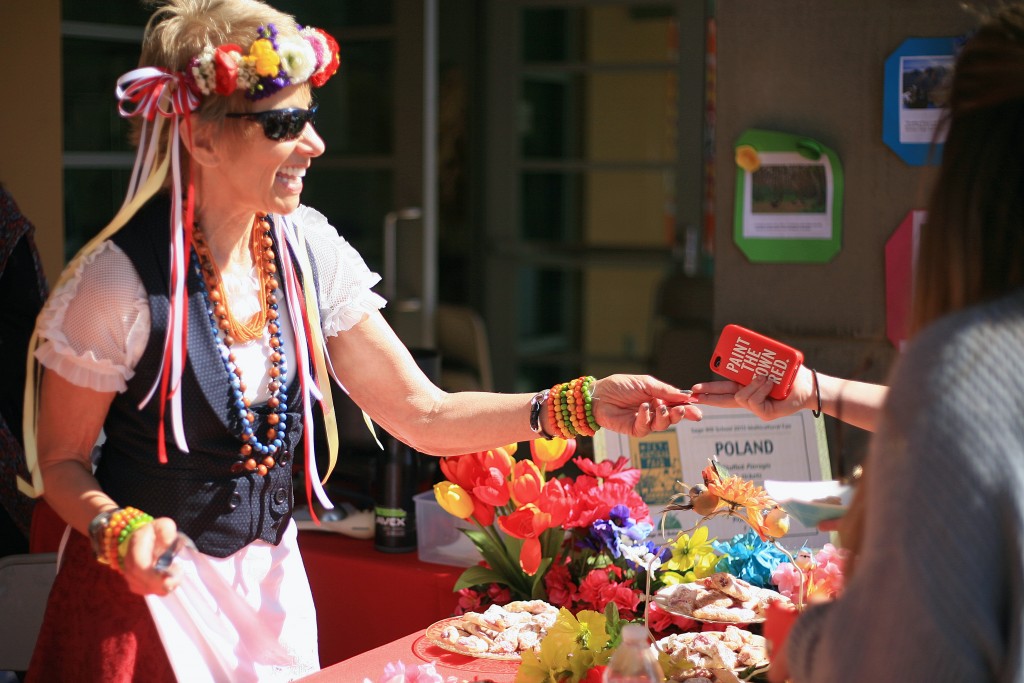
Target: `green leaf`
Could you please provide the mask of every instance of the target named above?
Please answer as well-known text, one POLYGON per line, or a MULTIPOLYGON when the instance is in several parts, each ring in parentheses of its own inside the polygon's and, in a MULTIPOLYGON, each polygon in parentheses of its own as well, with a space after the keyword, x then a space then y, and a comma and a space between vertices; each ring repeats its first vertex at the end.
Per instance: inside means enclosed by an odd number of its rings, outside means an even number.
POLYGON ((537 571, 532 578, 530 594, 531 599, 536 599, 547 600, 546 588, 543 582, 543 578, 551 564, 553 558, 547 557, 542 559, 537 571))
POLYGON ((479 566, 474 566, 468 568, 461 574, 454 587, 453 592, 469 587, 494 583, 506 584, 506 582, 500 574, 491 569, 479 566))
POLYGON ((485 532, 475 529, 464 529, 460 529, 474 544, 481 552, 483 552, 492 546, 492 540, 485 532))

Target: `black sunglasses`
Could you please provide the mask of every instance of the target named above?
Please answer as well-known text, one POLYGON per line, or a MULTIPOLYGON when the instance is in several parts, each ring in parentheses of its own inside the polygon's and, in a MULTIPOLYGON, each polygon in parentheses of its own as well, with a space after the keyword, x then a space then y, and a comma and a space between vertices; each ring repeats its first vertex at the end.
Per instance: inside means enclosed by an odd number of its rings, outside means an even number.
POLYGON ((294 140, 301 135, 307 123, 313 123, 318 107, 317 103, 312 103, 308 109, 295 108, 277 109, 259 112, 235 112, 224 114, 229 118, 239 118, 256 121, 262 125, 265 136, 273 141, 294 140))

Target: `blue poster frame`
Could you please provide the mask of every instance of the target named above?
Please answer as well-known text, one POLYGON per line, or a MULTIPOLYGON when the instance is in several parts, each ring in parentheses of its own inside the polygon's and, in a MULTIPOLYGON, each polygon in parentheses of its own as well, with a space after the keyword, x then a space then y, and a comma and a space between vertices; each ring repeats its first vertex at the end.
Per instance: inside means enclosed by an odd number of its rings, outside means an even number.
POLYGON ((883 141, 908 165, 920 166, 928 164, 937 165, 941 160, 943 144, 926 143, 905 143, 900 141, 900 112, 902 104, 902 82, 900 70, 902 58, 916 56, 954 56, 959 42, 958 37, 936 37, 932 38, 907 38, 885 61, 883 99, 884 106, 883 119, 883 141))

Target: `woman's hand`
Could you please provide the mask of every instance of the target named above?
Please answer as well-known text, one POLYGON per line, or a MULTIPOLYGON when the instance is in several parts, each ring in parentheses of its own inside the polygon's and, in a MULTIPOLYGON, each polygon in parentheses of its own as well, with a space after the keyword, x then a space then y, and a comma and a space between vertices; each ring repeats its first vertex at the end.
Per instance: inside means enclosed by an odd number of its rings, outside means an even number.
POLYGON ((693 385, 691 403, 730 408, 745 408, 765 421, 777 419, 794 413, 802 409, 816 407, 817 403, 812 372, 805 366, 801 365, 794 380, 791 391, 786 399, 777 400, 767 397, 774 385, 763 376, 755 376, 749 385, 745 386, 728 380, 701 383, 693 385))
POLYGON ((163 517, 139 528, 129 536, 127 552, 123 560, 122 570, 130 589, 135 593, 141 595, 153 594, 167 595, 181 583, 181 567, 173 563, 164 571, 159 571, 156 567, 157 560, 174 542, 178 534, 176 524, 172 519, 163 517))
POLYGON ((637 437, 643 437, 654 431, 662 431, 683 419, 700 420, 702 416, 699 409, 689 404, 690 392, 676 388, 647 375, 635 375, 617 374, 596 380, 593 391, 593 415, 598 424, 613 431, 637 437))

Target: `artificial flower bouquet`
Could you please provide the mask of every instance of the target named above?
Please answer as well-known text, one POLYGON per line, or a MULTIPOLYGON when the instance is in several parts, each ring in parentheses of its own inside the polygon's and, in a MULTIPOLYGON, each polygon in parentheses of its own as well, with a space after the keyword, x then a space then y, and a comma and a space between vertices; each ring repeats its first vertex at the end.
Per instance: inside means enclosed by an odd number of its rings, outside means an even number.
MULTIPOLYGON (((834 597, 842 588, 843 552, 828 544, 816 554, 802 548, 795 557, 778 542, 789 530, 789 517, 761 487, 730 474, 714 460, 702 471, 703 484, 687 486, 666 505, 665 512, 691 510, 701 516, 696 525, 666 541, 656 542, 650 511, 635 489, 641 475, 626 459, 598 462, 578 457, 573 460, 581 473, 575 477, 557 473, 575 453, 575 441, 539 439, 530 443, 530 459, 516 459, 517 445, 442 459, 441 467, 447 479, 434 487, 438 502, 449 513, 474 522, 474 528, 465 530, 480 552, 484 562, 465 571, 458 581, 459 614, 517 600, 542 599, 562 609, 536 651, 524 651, 516 683, 595 683, 618 643, 622 624, 642 620, 655 640, 684 632, 726 630, 726 626, 702 622, 658 606, 650 597, 677 584, 693 584, 727 574, 757 588, 774 589, 801 607, 807 601, 834 597), (723 542, 709 537, 706 520, 726 514, 744 521, 751 530, 723 542)), ((684 681, 690 664, 676 660, 666 672, 684 681)), ((758 680, 759 673, 745 672, 744 680, 758 680)))
POLYGON ((585 609, 603 613, 607 605, 614 603, 623 620, 641 616, 648 571, 634 558, 655 552, 664 560, 671 558, 671 548, 660 548, 650 537, 654 529, 649 509, 635 489, 641 472, 629 466, 629 458, 598 462, 578 457, 572 460, 582 473, 575 477, 556 474, 576 452, 575 440, 540 439, 530 442, 530 459, 516 459, 517 445, 441 459, 441 468, 447 479, 434 486, 435 495, 443 510, 474 523, 474 528, 463 530, 482 554, 483 564, 468 568, 457 581, 460 613, 514 600, 542 599, 575 613, 585 609))

